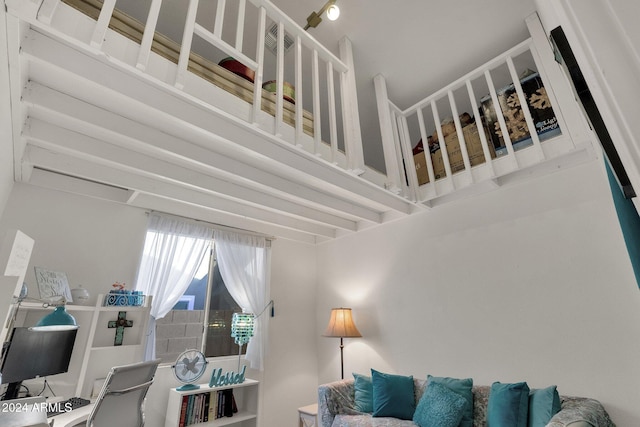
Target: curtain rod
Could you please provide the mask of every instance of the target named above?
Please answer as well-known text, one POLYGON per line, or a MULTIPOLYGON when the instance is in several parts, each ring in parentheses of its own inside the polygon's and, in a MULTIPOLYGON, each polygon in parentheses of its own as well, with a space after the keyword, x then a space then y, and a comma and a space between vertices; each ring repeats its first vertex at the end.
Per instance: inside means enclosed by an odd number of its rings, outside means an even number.
POLYGON ((276 237, 256 232, 234 227, 224 225, 203 220, 196 219, 180 215, 166 213, 161 211, 151 210, 146 210, 145 213, 147 216, 151 213, 155 213, 170 217, 178 218, 189 222, 198 223, 203 223, 208 225, 215 229, 223 231, 229 231, 251 236, 264 238, 270 242, 277 239, 276 237))

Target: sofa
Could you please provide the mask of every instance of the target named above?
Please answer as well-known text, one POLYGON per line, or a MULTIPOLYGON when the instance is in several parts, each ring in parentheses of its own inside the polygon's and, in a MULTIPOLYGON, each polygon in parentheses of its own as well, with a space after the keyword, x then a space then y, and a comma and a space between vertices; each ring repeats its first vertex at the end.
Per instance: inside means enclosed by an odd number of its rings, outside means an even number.
MULTIPOLYGON (((355 408, 355 391, 353 378, 320 385, 318 391, 318 421, 320 427, 416 427, 414 421, 385 417, 374 417, 369 413, 358 412, 355 408)), ((593 399, 581 397, 560 396, 561 409, 551 419, 546 427, 616 427, 599 401, 593 399)), ((487 427, 487 411, 491 386, 475 385, 472 387, 473 401, 473 427, 487 427)), ((416 405, 420 400, 425 389, 427 380, 414 379, 414 397, 416 405)))

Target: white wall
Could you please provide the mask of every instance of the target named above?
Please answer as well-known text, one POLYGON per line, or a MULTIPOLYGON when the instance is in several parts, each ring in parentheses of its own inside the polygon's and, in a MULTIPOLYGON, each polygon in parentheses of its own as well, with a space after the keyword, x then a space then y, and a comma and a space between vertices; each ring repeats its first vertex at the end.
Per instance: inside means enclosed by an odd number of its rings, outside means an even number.
MULTIPOLYGON (((345 372, 368 372, 370 368, 425 378, 427 374, 473 378, 476 384, 525 380, 535 388, 557 383, 562 394, 589 396, 601 400, 619 426, 640 425, 640 410, 637 404, 637 385, 640 380, 640 341, 640 291, 635 283, 600 160, 530 182, 443 206, 426 213, 324 244, 318 248, 318 336, 322 333, 331 306, 352 306, 355 320, 364 338, 345 340, 345 372)), ((336 340, 318 337, 319 377, 322 383, 339 378, 339 352, 336 340)))
POLYGON ((146 230, 147 216, 143 210, 127 206, 56 191, 46 190, 24 184, 16 183, 0 221, 0 230, 19 229, 35 240, 29 270, 25 279, 28 285, 30 295, 38 297, 38 291, 33 267, 38 266, 66 273, 71 288, 81 285, 89 290, 91 297, 90 304, 95 304, 98 294, 108 292, 114 282, 125 282, 129 288, 133 286, 146 230))
MULTIPOLYGON (((636 119, 637 103, 640 92, 640 81, 637 77, 640 72, 640 48, 637 43, 640 39, 640 30, 636 24, 640 8, 638 1, 622 0, 535 0, 544 27, 549 31, 560 25, 563 29, 595 102, 632 184, 637 192, 640 185, 640 122, 636 119)), ((634 201, 636 208, 640 208, 640 201, 636 197, 634 201)))
POLYGON ((6 36, 5 25, 6 12, 4 8, 0 8, 0 19, 3 29, 0 33, 0 92, 3 96, 0 96, 0 216, 1 216, 13 185, 13 146, 10 99, 8 95, 10 91, 9 73, 6 36))
MULTIPOLYGON (((20 229, 36 241, 26 279, 31 294, 38 296, 33 267, 40 266, 66 272, 72 288, 80 283, 91 292, 93 304, 98 294, 107 292, 116 280, 131 286, 135 276, 146 229, 147 215, 140 209, 81 196, 43 189, 23 184, 16 184, 0 222, 0 236, 8 229, 20 229)), ((275 317, 270 320, 270 337, 263 379, 256 371, 249 374, 252 378, 262 379, 263 406, 261 416, 264 421, 261 426, 296 425, 297 408, 315 402, 317 383, 315 340, 315 302, 316 264, 314 247, 276 238, 272 247, 271 295, 275 302, 275 317)), ((178 385, 169 368, 161 368, 149 395, 147 426, 163 426, 169 387, 178 385)), ((237 370, 237 358, 209 365, 209 373, 215 366, 227 370, 237 370)), ((0 290, 0 298, 9 298, 12 290, 0 290)), ((207 382, 209 374, 205 374, 203 382, 207 382)), ((5 313, 0 313, 0 318, 5 319, 5 313)))

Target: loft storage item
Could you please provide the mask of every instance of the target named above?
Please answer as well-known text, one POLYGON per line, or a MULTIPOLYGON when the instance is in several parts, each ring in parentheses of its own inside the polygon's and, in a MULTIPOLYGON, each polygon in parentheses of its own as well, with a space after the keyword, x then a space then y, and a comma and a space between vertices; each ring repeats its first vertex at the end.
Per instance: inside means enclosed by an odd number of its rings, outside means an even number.
MULTIPOLYGON (((540 141, 544 141, 561 133, 559 125, 545 88, 538 73, 528 70, 520 81, 523 93, 540 141)), ((514 150, 527 147, 533 144, 520 100, 514 85, 511 84, 497 91, 497 97, 514 150)), ((485 123, 498 157, 507 154, 506 145, 494 105, 491 96, 487 95, 480 100, 485 123)))
MULTIPOLYGON (((283 82, 283 99, 292 103, 295 104, 295 90, 294 86, 287 82, 283 82)), ((277 89, 277 80, 271 80, 263 83, 262 87, 266 90, 271 93, 275 96, 277 89)))
POLYGON ((4 400, 9 400, 17 398, 21 383, 25 380, 64 373, 68 371, 70 361, 78 329, 51 331, 38 331, 25 327, 14 328, 2 365, 2 383, 8 385, 4 400))
MULTIPOLYGON (((226 61, 230 58, 225 58, 217 64, 192 51, 189 56, 188 71, 204 79, 248 103, 253 105, 254 91, 253 78, 251 76, 254 70, 242 71, 246 66, 232 58, 234 62, 226 61)), ((139 44, 142 42, 144 31, 144 24, 115 8, 109 25, 110 29, 139 44)), ((176 64, 178 63, 180 54, 180 45, 166 36, 155 31, 150 51, 176 64)), ((98 20, 103 3, 97 0, 62 0, 62 2, 78 10, 93 19, 98 20)), ((262 89, 261 110, 273 116, 276 114, 275 98, 269 91, 262 89)), ((283 122, 295 127, 295 108, 292 101, 283 103, 283 122)), ((314 133, 313 114, 303 109, 303 130, 305 134, 313 137, 314 133)))
POLYGON ((217 64, 237 75, 247 80, 252 83, 254 83, 255 71, 246 66, 232 57, 226 57, 217 64))
MULTIPOLYGON (((467 112, 461 116, 470 117, 460 123, 467 123, 463 128, 463 135, 471 167, 482 164, 486 161, 477 125, 467 112)), ((452 123, 446 123, 441 126, 443 134, 449 162, 452 173, 454 173, 465 169, 463 157, 458 136, 452 123)), ((428 138, 428 145, 435 178, 439 179, 446 176, 446 169, 442 151, 436 134, 428 138)), ((419 186, 429 182, 429 178, 426 163, 426 152, 422 147, 422 142, 421 140, 413 150, 415 167, 417 173, 419 186)), ((492 160, 497 156, 492 144, 489 144, 489 150, 492 160)))

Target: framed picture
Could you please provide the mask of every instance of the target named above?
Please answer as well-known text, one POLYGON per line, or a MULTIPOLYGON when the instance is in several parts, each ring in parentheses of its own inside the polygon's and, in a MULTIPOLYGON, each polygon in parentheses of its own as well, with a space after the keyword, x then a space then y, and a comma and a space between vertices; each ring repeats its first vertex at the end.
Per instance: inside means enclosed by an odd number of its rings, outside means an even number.
POLYGON ((38 267, 34 267, 36 278, 41 299, 46 300, 56 300, 62 297, 68 302, 73 302, 66 273, 53 271, 38 267))

